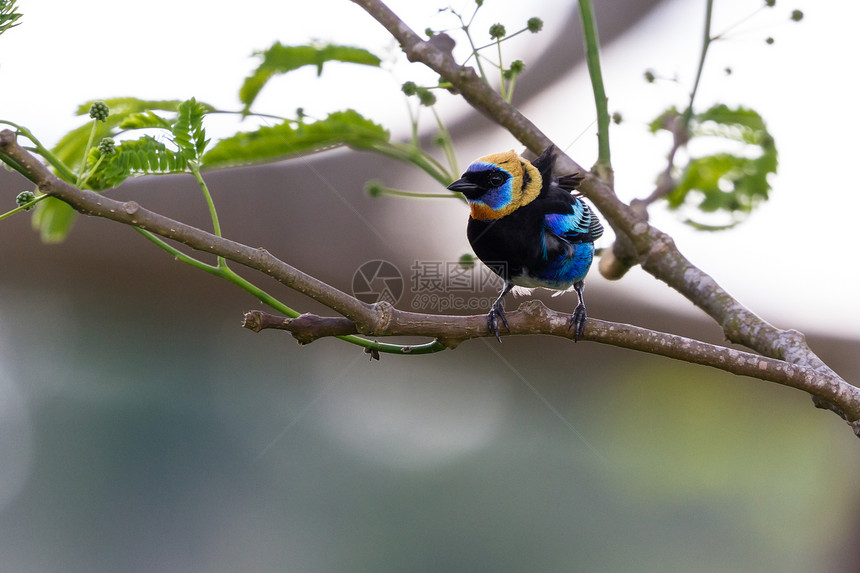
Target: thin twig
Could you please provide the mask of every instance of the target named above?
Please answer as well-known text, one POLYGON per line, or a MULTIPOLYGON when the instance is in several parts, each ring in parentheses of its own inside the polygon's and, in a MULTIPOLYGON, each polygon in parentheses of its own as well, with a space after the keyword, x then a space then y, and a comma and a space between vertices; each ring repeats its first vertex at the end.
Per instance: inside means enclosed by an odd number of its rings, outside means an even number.
POLYGON ((713 0, 707 0, 703 38, 703 42, 693 87, 690 94, 689 104, 683 115, 684 126, 688 124, 693 114, 693 106, 698 90, 707 55, 708 50, 713 39, 711 35, 711 26, 713 6, 713 0))
POLYGON ((586 60, 594 95, 597 116, 598 132, 598 157, 595 168, 600 176, 611 185, 613 181, 609 139, 610 115, 608 109, 608 100, 603 81, 599 52, 599 41, 596 21, 591 0, 579 0, 578 2, 586 52, 586 60))

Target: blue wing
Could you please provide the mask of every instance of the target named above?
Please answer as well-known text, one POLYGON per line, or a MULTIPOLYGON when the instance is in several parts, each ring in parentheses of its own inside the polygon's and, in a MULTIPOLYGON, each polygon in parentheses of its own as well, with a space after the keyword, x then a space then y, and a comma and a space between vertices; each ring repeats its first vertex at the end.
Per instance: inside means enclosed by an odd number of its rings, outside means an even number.
POLYGON ((588 242, 593 242, 603 234, 603 228, 598 219, 590 209, 581 201, 572 196, 572 201, 569 205, 569 212, 561 213, 549 213, 544 216, 544 229, 563 241, 573 244, 588 242))
POLYGON ((554 212, 544 214, 541 248, 545 266, 530 273, 535 280, 531 286, 537 285, 562 290, 583 279, 588 271, 592 262, 594 250, 593 242, 602 235, 603 228, 594 213, 582 201, 567 194, 565 200, 554 205, 554 212))

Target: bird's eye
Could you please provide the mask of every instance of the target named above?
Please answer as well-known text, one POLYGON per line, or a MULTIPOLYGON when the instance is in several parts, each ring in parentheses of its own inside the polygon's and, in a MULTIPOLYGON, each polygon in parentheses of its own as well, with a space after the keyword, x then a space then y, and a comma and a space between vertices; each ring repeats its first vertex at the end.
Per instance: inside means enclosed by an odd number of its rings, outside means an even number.
POLYGON ((490 175, 489 180, 490 184, 494 187, 498 187, 502 185, 506 180, 505 176, 498 172, 494 172, 490 175))

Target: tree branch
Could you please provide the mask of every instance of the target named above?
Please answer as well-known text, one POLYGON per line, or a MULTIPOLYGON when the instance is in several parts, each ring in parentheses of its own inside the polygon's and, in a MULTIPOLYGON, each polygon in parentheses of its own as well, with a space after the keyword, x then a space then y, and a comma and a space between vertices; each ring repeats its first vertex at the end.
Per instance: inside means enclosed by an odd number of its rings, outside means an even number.
MULTIPOLYGON (((843 412, 854 409, 860 401, 860 390, 832 376, 821 374, 810 368, 791 364, 784 361, 630 325, 589 318, 579 340, 597 342, 711 367, 735 374, 777 383, 804 391, 839 406, 843 412)), ((386 314, 390 317, 379 329, 363 333, 370 336, 411 336, 417 334, 436 337, 450 347, 473 338, 489 336, 485 316, 426 315, 397 310, 389 305, 386 314)), ((261 311, 246 312, 244 326, 256 332, 266 329, 287 330, 303 345, 324 337, 358 333, 357 325, 346 318, 305 314, 293 319, 275 316, 261 311)), ((569 328, 570 315, 551 310, 538 300, 523 302, 517 310, 506 313, 509 326, 506 335, 543 334, 572 339, 573 333, 569 328)))
MULTIPOLYGON (((464 340, 491 336, 485 316, 454 316, 421 314, 398 310, 385 302, 369 305, 281 261, 263 249, 256 249, 209 233, 143 208, 133 201, 121 202, 88 190, 81 190, 61 180, 33 155, 18 145, 14 132, 4 129, 0 134, 0 156, 15 162, 25 176, 38 185, 42 192, 64 201, 83 214, 101 217, 149 231, 160 236, 180 242, 194 249, 220 256, 261 272, 343 314, 345 318, 324 318, 306 314, 294 319, 287 319, 256 311, 246 314, 245 326, 257 331, 267 328, 279 328, 291 331, 300 342, 308 343, 322 336, 337 336, 360 333, 371 336, 412 336, 435 337, 439 344, 452 349, 464 340)), ((643 351, 771 381, 807 391, 848 420, 860 420, 860 390, 828 373, 672 335, 636 327, 588 319, 582 339, 643 351)), ((511 334, 546 334, 570 338, 569 315, 552 311, 538 301, 529 301, 507 316, 511 334)), ((788 330, 786 335, 802 340, 800 333, 788 330)), ((412 347, 406 346, 400 351, 408 355, 412 347)))
MULTIPOLYGON (((680 253, 670 236, 649 224, 645 215, 619 200, 610 184, 602 180, 594 173, 588 173, 580 189, 595 205, 620 237, 626 237, 639 263, 644 270, 679 292, 718 323, 730 341, 746 346, 766 356, 811 368, 820 373, 841 380, 806 344, 801 334, 796 331, 783 331, 768 323, 738 302, 711 277, 696 266, 680 253)), ((434 42, 424 41, 379 0, 351 0, 366 11, 393 35, 410 61, 423 63, 443 77, 475 108, 505 128, 532 152, 539 153, 551 143, 550 139, 516 109, 499 96, 468 67, 458 65, 450 51, 439 50, 434 42)), ((575 162, 562 154, 557 164, 561 172, 585 171, 575 162)), ((839 413, 853 420, 860 418, 860 408, 839 413)), ((828 405, 815 402, 820 408, 828 405)))

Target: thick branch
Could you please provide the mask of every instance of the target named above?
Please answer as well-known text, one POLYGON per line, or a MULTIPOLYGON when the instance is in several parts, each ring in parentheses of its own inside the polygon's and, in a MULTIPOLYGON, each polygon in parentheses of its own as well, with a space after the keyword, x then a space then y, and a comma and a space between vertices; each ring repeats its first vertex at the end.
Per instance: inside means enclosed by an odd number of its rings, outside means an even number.
MULTIPOLYGON (((812 368, 823 374, 838 378, 808 347, 800 334, 795 331, 782 331, 771 325, 743 306, 709 276, 682 255, 669 235, 650 225, 643 215, 618 199, 610 185, 590 172, 582 185, 582 191, 597 207, 619 236, 628 238, 637 259, 644 269, 679 292, 720 324, 727 338, 733 342, 745 345, 767 356, 812 368)), ((441 75, 474 107, 504 127, 530 150, 538 153, 551 143, 548 137, 479 78, 471 68, 459 66, 450 52, 440 50, 433 43, 424 41, 407 26, 381 0, 351 0, 364 9, 395 37, 409 60, 423 63, 441 75)), ((583 169, 566 156, 561 156, 558 169, 568 172, 583 169)))
MULTIPOLYGON (((810 368, 791 364, 784 361, 639 327, 589 318, 579 340, 597 342, 658 355, 715 368, 735 374, 773 382, 802 390, 838 406, 843 412, 854 410, 860 402, 860 389, 844 383, 837 377, 821 374, 810 368)), ((472 338, 493 336, 487 329, 485 316, 460 316, 423 314, 401 311, 387 305, 388 320, 378 328, 363 333, 370 336, 405 336, 414 335, 433 336, 451 346, 472 338)), ((257 332, 269 328, 289 331, 302 345, 324 337, 358 333, 357 325, 348 319, 304 314, 294 319, 275 316, 261 311, 251 311, 246 314, 244 326, 257 332)), ((536 299, 522 303, 517 310, 506 313, 509 327, 505 335, 544 334, 573 339, 573 333, 569 328, 570 315, 553 311, 536 299)))

